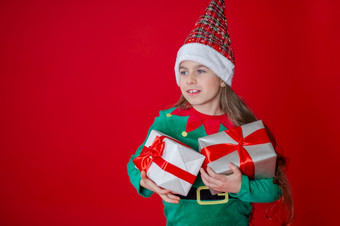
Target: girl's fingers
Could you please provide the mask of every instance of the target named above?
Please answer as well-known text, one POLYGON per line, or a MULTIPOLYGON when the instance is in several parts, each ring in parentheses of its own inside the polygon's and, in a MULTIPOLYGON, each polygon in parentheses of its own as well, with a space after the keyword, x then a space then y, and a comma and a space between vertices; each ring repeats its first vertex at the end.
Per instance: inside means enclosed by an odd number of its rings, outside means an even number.
POLYGON ((233 163, 229 163, 228 165, 229 167, 235 175, 237 175, 241 174, 241 172, 238 167, 234 164, 233 163))
POLYGON ((159 187, 160 186, 155 185, 157 186, 157 190, 155 192, 160 195, 168 195, 166 194, 170 193, 170 191, 159 187))
POLYGON ((168 190, 164 189, 161 188, 157 185, 151 180, 147 177, 145 171, 141 171, 141 183, 140 183, 143 187, 148 189, 156 193, 161 194, 165 194, 169 192, 168 190))
POLYGON ((209 176, 214 177, 218 176, 218 174, 217 174, 209 167, 207 167, 207 172, 209 176))
POLYGON ((221 191, 225 190, 223 188, 227 181, 227 179, 225 175, 218 174, 213 171, 210 167, 207 167, 207 172, 205 172, 202 168, 201 171, 201 177, 204 184, 208 187, 217 191, 221 191))
POLYGON ((143 181, 143 187, 144 187, 160 195, 165 195, 169 193, 170 191, 166 189, 164 189, 160 187, 152 181, 150 179, 146 178, 147 179, 142 179, 143 181))
POLYGON ((207 183, 208 182, 207 179, 208 175, 207 174, 203 168, 201 168, 200 171, 202 180, 204 183, 204 184, 208 186, 207 183))
POLYGON ((167 196, 171 199, 179 201, 181 199, 179 197, 171 193, 168 193, 167 196))
POLYGON ((201 177, 203 182, 206 186, 210 187, 210 188, 215 186, 215 181, 212 177, 207 174, 203 168, 202 167, 200 171, 201 173, 201 177))
POLYGON ((210 176, 202 167, 200 170, 201 175, 207 179, 211 177, 210 176))
POLYGON ((217 181, 219 181, 223 179, 224 175, 219 174, 214 172, 210 167, 207 167, 207 172, 210 177, 216 182, 217 181))
POLYGON ((178 196, 174 195, 168 190, 160 187, 147 177, 145 171, 141 171, 141 174, 142 186, 158 194, 165 202, 172 203, 179 203, 180 198, 178 196))
POLYGON ((146 173, 143 169, 141 172, 141 178, 143 179, 147 179, 146 173))
POLYGON ((208 175, 208 171, 207 173, 208 170, 213 171, 208 167, 206 172, 202 167, 201 169, 201 176, 203 176, 205 180, 209 183, 213 183, 217 180, 212 176, 210 174, 210 172, 208 175))
POLYGON ((210 182, 210 177, 202 167, 200 171, 201 173, 201 177, 205 184, 208 186, 207 184, 211 183, 210 182))
POLYGON ((165 195, 160 195, 161 197, 165 202, 177 204, 179 203, 180 198, 176 196, 171 194, 172 193, 169 193, 165 195))
POLYGON ((165 195, 169 193, 170 191, 166 189, 164 189, 160 187, 156 184, 150 180, 149 179, 151 189, 148 190, 151 190, 160 195, 165 195))

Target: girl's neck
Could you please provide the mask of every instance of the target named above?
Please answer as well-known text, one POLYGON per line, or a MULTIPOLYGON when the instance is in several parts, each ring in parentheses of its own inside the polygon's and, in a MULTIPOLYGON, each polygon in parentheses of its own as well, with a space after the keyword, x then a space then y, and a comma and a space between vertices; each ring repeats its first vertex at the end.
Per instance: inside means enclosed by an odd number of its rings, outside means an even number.
POLYGON ((225 114, 220 107, 210 108, 212 107, 202 107, 192 106, 196 111, 206 115, 217 116, 225 114))

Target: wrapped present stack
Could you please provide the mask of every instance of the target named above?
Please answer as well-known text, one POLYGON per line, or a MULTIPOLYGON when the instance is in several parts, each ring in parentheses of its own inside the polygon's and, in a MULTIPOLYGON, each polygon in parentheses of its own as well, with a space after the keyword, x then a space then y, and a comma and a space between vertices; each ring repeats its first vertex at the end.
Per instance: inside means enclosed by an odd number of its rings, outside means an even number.
POLYGON ((206 156, 203 166, 205 168, 208 166, 217 173, 228 174, 232 173, 227 164, 231 162, 238 166, 243 174, 247 175, 251 179, 271 178, 275 176, 276 162, 277 155, 270 140, 263 124, 261 120, 247 124, 201 138, 198 141, 201 154, 206 156))
POLYGON ((204 156, 186 145, 158 131, 152 129, 140 155, 133 160, 134 163, 139 170, 145 170, 148 177, 160 187, 167 189, 176 194, 186 196, 195 180, 205 158, 204 156))

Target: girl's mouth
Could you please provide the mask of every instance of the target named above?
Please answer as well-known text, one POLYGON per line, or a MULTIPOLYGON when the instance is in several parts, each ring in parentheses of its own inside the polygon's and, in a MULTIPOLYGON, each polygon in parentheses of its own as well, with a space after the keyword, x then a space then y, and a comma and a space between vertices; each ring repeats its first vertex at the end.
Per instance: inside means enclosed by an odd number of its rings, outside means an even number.
POLYGON ((198 94, 202 91, 195 89, 190 89, 188 90, 187 91, 188 95, 193 96, 198 94))

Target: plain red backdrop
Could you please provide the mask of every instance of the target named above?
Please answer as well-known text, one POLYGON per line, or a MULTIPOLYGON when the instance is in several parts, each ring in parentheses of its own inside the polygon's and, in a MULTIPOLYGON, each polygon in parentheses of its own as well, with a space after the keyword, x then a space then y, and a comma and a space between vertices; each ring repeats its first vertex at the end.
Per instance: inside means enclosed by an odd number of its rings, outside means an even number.
MULTIPOLYGON (((176 85, 173 68, 176 54, 198 17, 204 12, 210 0, 138 1, 59 1, 33 1, 1 0, 0 6, 0 225, 165 225, 160 198, 156 196, 146 199, 139 197, 129 181, 126 168, 127 161, 144 139, 148 129, 159 110, 169 107, 178 99, 180 92, 176 85)), ((291 182, 296 205, 296 219, 293 225, 337 225, 340 184, 338 165, 340 155, 336 143, 339 133, 339 50, 339 2, 334 0, 265 0, 261 1, 229 0, 225 3, 229 29, 236 60, 236 67, 233 88, 270 127, 289 159, 288 176, 291 182)), ((264 207, 255 213, 254 225, 272 225, 263 218, 264 207)))

